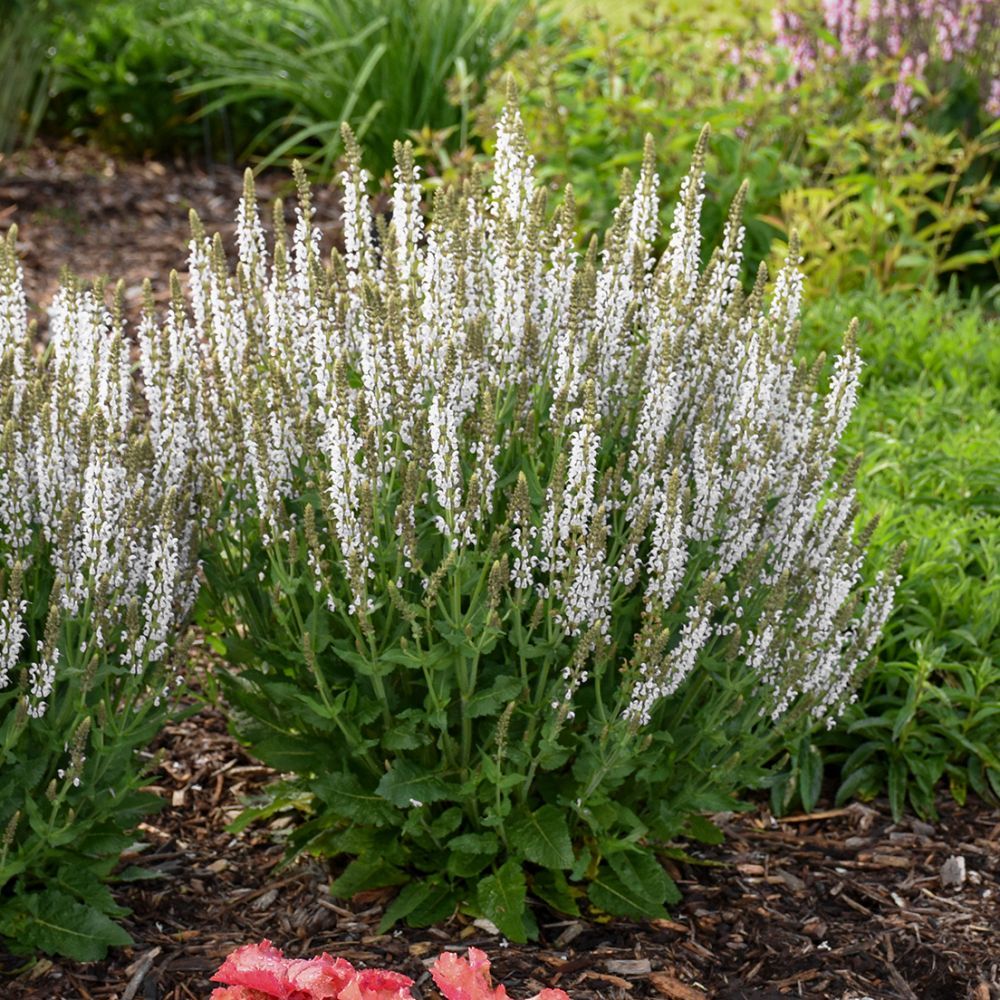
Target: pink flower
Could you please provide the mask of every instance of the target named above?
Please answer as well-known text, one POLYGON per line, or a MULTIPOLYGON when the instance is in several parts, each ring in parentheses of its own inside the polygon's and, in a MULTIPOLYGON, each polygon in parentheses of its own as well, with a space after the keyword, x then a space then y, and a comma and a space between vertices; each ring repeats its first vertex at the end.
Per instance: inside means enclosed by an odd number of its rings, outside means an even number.
POLYGON ((248 988, 243 986, 228 986, 215 989, 211 995, 210 1000, 270 1000, 269 996, 257 990, 248 988))
MULTIPOLYGON (((247 945, 236 949, 225 960, 222 966, 212 978, 212 982, 221 982, 233 986, 247 987, 259 991, 268 997, 287 1000, 290 991, 286 981, 286 962, 282 952, 266 939, 259 944, 247 945)), ((240 1000, 238 995, 230 1000, 240 1000)))
POLYGON ((410 1000, 409 986, 412 985, 413 980, 406 976, 392 971, 373 969, 368 969, 360 972, 348 983, 339 995, 342 1000, 410 1000))
POLYGON ((437 986, 447 1000, 506 1000, 506 989, 501 985, 494 990, 491 986, 490 963, 485 953, 475 947, 469 947, 466 959, 449 952, 442 953, 431 968, 432 975, 437 986))
POLYGON ((404 975, 384 970, 357 970, 346 960, 332 957, 325 953, 313 959, 288 959, 267 939, 258 944, 243 946, 229 955, 211 981, 227 983, 227 988, 214 990, 211 1000, 342 1000, 412 1000, 408 989, 413 981, 404 975))
MULTIPOLYGON (((485 953, 475 948, 468 948, 467 959, 448 952, 441 954, 431 969, 433 979, 446 1000, 507 1000, 507 994, 504 986, 492 987, 490 973, 490 963, 485 953)), ((543 989, 540 993, 528 1000, 569 1000, 568 994, 558 989, 543 989)))

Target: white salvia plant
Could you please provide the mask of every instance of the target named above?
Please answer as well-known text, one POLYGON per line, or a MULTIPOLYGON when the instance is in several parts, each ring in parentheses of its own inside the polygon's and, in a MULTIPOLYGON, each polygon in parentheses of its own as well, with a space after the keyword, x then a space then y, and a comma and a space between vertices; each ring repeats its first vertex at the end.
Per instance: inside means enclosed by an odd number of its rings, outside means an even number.
MULTIPOLYGON (((492 184, 479 175, 436 193, 427 216, 411 149, 398 145, 390 215, 375 215, 355 140, 345 134, 343 252, 323 250, 301 172, 297 223, 289 243, 279 205, 272 249, 264 245, 249 176, 240 210, 237 266, 195 224, 190 256, 193 335, 204 351, 206 442, 223 503, 217 520, 228 541, 214 552, 209 581, 234 645, 263 665, 239 684, 241 706, 303 748, 324 742, 392 801, 393 773, 417 766, 408 750, 433 744, 456 775, 495 774, 482 760, 504 703, 505 761, 522 779, 502 784, 473 829, 502 827, 508 795, 529 803, 540 770, 561 766, 590 738, 619 743, 635 756, 668 738, 679 705, 694 707, 707 679, 739 690, 729 704, 762 733, 789 716, 835 719, 891 608, 895 577, 892 567, 863 587, 865 534, 856 539, 853 481, 830 486, 839 443, 856 398, 861 364, 852 326, 823 393, 823 359, 808 367, 795 357, 802 283, 796 246, 770 288, 762 270, 750 292, 741 285, 743 189, 733 206, 721 245, 703 268, 699 222, 704 193, 705 136, 699 142, 659 257, 661 215, 651 139, 637 179, 623 178, 621 203, 602 245, 577 248, 572 191, 549 214, 514 103, 499 122, 492 184), (275 671, 314 691, 311 721, 266 679, 275 671), (409 759, 386 772, 372 748, 381 741, 385 761, 405 746, 409 759), (407 735, 385 736, 385 725, 402 714, 407 735), (430 729, 414 736, 418 715, 430 729)), ((608 752, 571 797, 580 817, 624 758, 608 752)), ((302 749, 301 770, 315 774, 330 766, 302 749)))
MULTIPOLYGON (((201 403, 199 347, 177 298, 163 330, 148 315, 139 328, 137 345, 127 340, 118 303, 109 310, 102 289, 85 290, 69 279, 51 304, 49 342, 43 351, 27 313, 13 229, 0 245, 0 754, 0 825, 8 830, 0 863, 0 888, 17 874, 17 885, 0 906, 0 934, 10 933, 31 944, 30 932, 14 913, 41 883, 65 867, 101 868, 110 849, 75 857, 74 844, 84 851, 90 828, 103 828, 110 838, 138 821, 134 790, 142 781, 144 764, 136 755, 169 715, 184 656, 179 631, 195 599, 199 477, 195 456, 207 447, 201 403)), ((86 907, 85 876, 77 876, 78 898, 52 906, 86 907)), ((113 939, 122 935, 109 921, 97 921, 113 939)))

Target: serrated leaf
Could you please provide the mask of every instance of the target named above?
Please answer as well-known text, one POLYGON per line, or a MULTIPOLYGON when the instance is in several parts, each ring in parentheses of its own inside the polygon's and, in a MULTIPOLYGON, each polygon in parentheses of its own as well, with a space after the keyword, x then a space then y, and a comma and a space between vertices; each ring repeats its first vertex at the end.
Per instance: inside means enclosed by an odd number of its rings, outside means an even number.
POLYGON ((376 789, 377 794, 399 808, 408 808, 414 800, 424 804, 451 798, 454 790, 433 771, 426 770, 407 758, 396 759, 390 771, 383 775, 376 789))
POLYGON ((573 867, 575 860, 567 824, 563 811, 550 803, 533 812, 526 812, 516 816, 506 825, 511 846, 528 860, 545 868, 569 870, 573 867))
POLYGON ((593 905, 604 912, 614 916, 645 918, 664 918, 668 915, 662 905, 649 899, 634 885, 626 884, 608 865, 602 865, 588 887, 588 896, 593 905))
POLYGON ((21 946, 67 957, 79 961, 98 961, 105 957, 110 946, 129 946, 134 943, 129 934, 105 915, 57 890, 48 889, 38 893, 16 897, 0 909, 0 934, 11 939, 21 946))
POLYGON ((588 896, 594 904, 607 913, 618 916, 649 917, 665 917, 664 902, 677 903, 681 897, 679 891, 651 851, 630 849, 610 855, 601 867, 588 890, 588 896))
POLYGON ((366 790, 357 777, 349 773, 332 773, 323 775, 310 784, 315 795, 336 815, 359 823, 378 826, 394 824, 396 817, 395 812, 385 800, 373 790, 366 790))
POLYGON ((85 905, 114 918, 119 918, 129 914, 128 909, 120 906, 116 903, 108 886, 85 865, 61 865, 50 887, 65 890, 67 894, 76 898, 85 905))
POLYGON ((489 919, 511 942, 524 943, 527 939, 527 930, 525 926, 526 882, 521 866, 516 860, 510 859, 495 874, 485 877, 479 884, 477 899, 482 915, 489 919))

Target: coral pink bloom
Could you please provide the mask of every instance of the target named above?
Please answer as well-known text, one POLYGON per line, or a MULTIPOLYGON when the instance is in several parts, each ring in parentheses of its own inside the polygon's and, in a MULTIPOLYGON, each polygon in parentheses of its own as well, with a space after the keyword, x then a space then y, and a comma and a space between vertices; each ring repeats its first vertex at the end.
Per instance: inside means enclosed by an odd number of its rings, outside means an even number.
POLYGON ((243 946, 229 955, 212 980, 237 988, 237 992, 213 994, 212 1000, 258 1000, 258 995, 265 1000, 336 1000, 347 985, 356 979, 357 972, 350 963, 340 958, 334 959, 327 954, 309 960, 287 959, 267 939, 258 944, 243 946), (239 989, 251 991, 240 994, 239 989))
POLYGON ((437 986, 447 1000, 506 1000, 506 989, 501 985, 494 989, 491 984, 490 963, 485 953, 475 947, 469 947, 466 959, 450 952, 442 953, 431 969, 432 975, 437 986))
MULTIPOLYGON (((465 959, 453 953, 442 953, 431 969, 435 984, 447 1000, 508 1000, 504 985, 493 988, 490 975, 490 963, 484 952, 475 948, 469 948, 465 959)), ((558 989, 545 989, 529 1000, 569 1000, 568 994, 558 989)))
POLYGON ((296 991, 306 994, 305 1000, 335 1000, 358 975, 351 963, 341 958, 335 959, 324 953, 317 958, 306 960, 301 959, 288 961, 286 969, 286 980, 294 998, 296 991))
POLYGON ((361 971, 347 984, 339 995, 340 1000, 412 1000, 409 988, 414 981, 405 975, 386 970, 367 969, 361 971))
MULTIPOLYGON (((282 952, 265 939, 259 944, 247 945, 236 949, 227 957, 221 967, 212 978, 212 982, 221 982, 231 986, 240 986, 257 990, 269 997, 279 1000, 287 1000, 290 992, 287 982, 286 967, 287 963, 282 952)), ((239 1000, 238 995, 231 1000, 239 1000)))
POLYGON ((269 996, 257 990, 248 988, 243 986, 228 986, 216 988, 211 995, 210 1000, 272 1000, 269 996))

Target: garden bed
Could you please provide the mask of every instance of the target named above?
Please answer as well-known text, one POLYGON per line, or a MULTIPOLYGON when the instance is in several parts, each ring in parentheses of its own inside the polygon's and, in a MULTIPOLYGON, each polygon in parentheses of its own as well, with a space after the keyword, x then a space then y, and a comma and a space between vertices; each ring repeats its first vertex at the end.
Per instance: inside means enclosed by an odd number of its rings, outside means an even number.
MULTIPOLYGON (((669 920, 648 923, 568 921, 538 913, 542 936, 537 944, 510 947, 460 915, 441 927, 377 934, 377 925, 393 890, 364 893, 347 903, 330 899, 323 865, 305 860, 280 870, 283 851, 273 840, 289 821, 283 817, 238 837, 224 831, 246 797, 258 792, 274 774, 249 758, 230 736, 220 713, 209 708, 167 730, 157 745, 164 755, 153 784, 166 806, 143 827, 149 847, 133 860, 156 873, 155 879, 131 884, 117 898, 135 912, 123 922, 137 944, 100 963, 85 966, 44 960, 8 987, 19 1000, 205 1000, 211 989, 208 978, 234 946, 267 937, 297 956, 325 951, 359 964, 392 967, 416 979, 415 997, 434 991, 425 967, 443 948, 477 946, 490 953, 498 979, 514 998, 556 985, 578 1000, 594 997, 755 1000, 783 996, 996 1000, 1000 993, 997 929, 1000 924, 1000 813, 972 800, 964 811, 942 799, 940 823, 892 822, 885 803, 859 804, 776 821, 762 808, 741 816, 716 817, 728 837, 720 847, 692 849, 706 865, 677 864, 674 875, 685 896, 669 920), (964 858, 965 880, 953 886, 941 872, 950 857, 964 858)), ((2 964, 9 976, 18 961, 7 957, 2 964)))
MULTIPOLYGON (((564 921, 538 914, 542 935, 537 945, 509 947, 463 916, 432 930, 376 933, 391 892, 371 891, 342 906, 327 895, 328 872, 318 863, 304 861, 282 869, 281 835, 287 816, 238 837, 224 831, 246 797, 257 792, 274 774, 247 757, 227 733, 221 713, 207 709, 161 736, 163 759, 152 781, 167 807, 143 826, 148 847, 135 858, 157 877, 127 886, 118 898, 134 912, 124 923, 137 944, 93 966, 43 960, 3 989, 17 999, 205 1000, 211 990, 208 978, 232 947, 268 936, 293 955, 327 951, 361 964, 390 966, 415 977, 417 997, 430 991, 426 967, 443 947, 482 946, 495 961, 494 971, 514 997, 548 986, 562 987, 573 997, 762 998, 770 996, 1000 998, 1000 814, 972 800, 963 811, 942 800, 940 823, 892 823, 885 805, 846 807, 773 821, 766 812, 716 818, 728 836, 719 848, 691 848, 705 864, 677 863, 673 872, 685 898, 668 920, 645 923, 564 921)), ((157 299, 167 294, 162 276, 185 261, 188 207, 197 209, 208 229, 232 238, 231 214, 243 183, 239 171, 122 163, 84 149, 36 150, 0 164, 0 228, 19 223, 29 298, 43 309, 50 301, 63 263, 87 279, 104 273, 125 278, 126 309, 134 319, 146 275, 161 275, 157 299)), ((318 220, 328 232, 337 221, 336 197, 317 191, 318 220)), ((270 200, 287 178, 279 175, 261 182, 262 197, 270 200)), ((0 968, 16 977, 22 960, 3 956, 0 968)))
MULTIPOLYGON (((154 297, 160 305, 170 296, 166 278, 172 269, 185 270, 190 236, 189 211, 195 209, 209 233, 219 232, 229 247, 235 229, 234 211, 243 189, 243 172, 220 164, 208 169, 183 163, 125 161, 86 147, 68 146, 52 148, 39 144, 29 150, 0 159, 0 233, 17 223, 26 293, 31 304, 44 310, 52 301, 64 266, 87 282, 105 275, 124 280, 126 315, 135 320, 142 304, 142 281, 155 275, 154 297)), ((337 230, 340 216, 339 195, 332 189, 315 189, 316 220, 326 233, 337 230)), ((268 204, 293 190, 288 171, 277 171, 257 181, 261 200, 268 204)))

